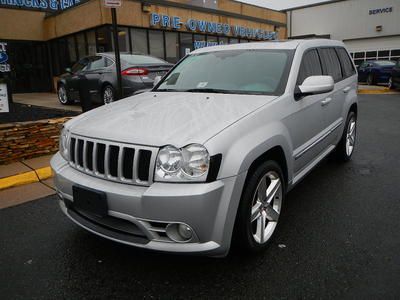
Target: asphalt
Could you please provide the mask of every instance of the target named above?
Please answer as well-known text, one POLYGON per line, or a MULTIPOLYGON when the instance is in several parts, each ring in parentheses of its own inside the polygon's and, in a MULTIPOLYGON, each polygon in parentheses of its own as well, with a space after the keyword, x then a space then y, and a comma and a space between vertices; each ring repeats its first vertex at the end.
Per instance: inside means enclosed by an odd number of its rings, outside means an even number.
POLYGON ((400 95, 361 95, 359 107, 358 142, 352 161, 346 164, 339 164, 331 159, 327 159, 293 190, 289 194, 276 237, 268 250, 259 256, 248 256, 235 252, 223 259, 170 255, 139 250, 100 238, 81 229, 65 218, 59 210, 54 196, 0 211, 0 294, 2 299, 112 299, 157 298, 176 299, 199 298, 237 298, 302 299, 306 298, 341 299, 395 299, 400 297, 400 159, 400 95))

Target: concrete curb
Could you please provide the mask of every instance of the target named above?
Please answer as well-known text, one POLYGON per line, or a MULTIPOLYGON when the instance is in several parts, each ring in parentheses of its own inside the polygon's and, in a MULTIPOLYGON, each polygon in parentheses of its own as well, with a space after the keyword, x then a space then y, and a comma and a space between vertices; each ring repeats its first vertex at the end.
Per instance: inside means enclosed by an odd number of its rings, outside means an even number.
POLYGON ((47 179, 53 176, 52 171, 50 167, 44 167, 42 168, 36 169, 32 171, 27 172, 11 176, 5 177, 0 179, 0 190, 2 190, 16 186, 32 183, 47 179))

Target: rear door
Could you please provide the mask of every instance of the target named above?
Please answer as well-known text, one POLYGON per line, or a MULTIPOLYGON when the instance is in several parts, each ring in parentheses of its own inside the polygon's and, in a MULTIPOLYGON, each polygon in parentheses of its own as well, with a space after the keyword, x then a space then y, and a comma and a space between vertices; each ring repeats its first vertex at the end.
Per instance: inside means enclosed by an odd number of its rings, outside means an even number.
POLYGON ((361 63, 358 69, 358 81, 361 82, 366 82, 368 71, 368 67, 369 63, 365 61, 361 63))
POLYGON ((400 60, 398 60, 395 66, 392 71, 392 80, 395 88, 400 88, 400 60))
POLYGON ((97 55, 89 58, 90 62, 88 67, 85 73, 86 80, 86 84, 85 88, 87 88, 90 95, 91 99, 94 103, 100 103, 101 101, 102 87, 104 82, 106 81, 108 82, 107 78, 112 74, 112 70, 108 67, 112 65, 112 61, 106 57, 101 55, 97 55))
POLYGON ((80 99, 79 98, 79 92, 80 86, 82 81, 85 80, 84 75, 85 72, 88 67, 89 63, 89 58, 85 57, 73 65, 71 69, 72 74, 67 79, 67 83, 66 81, 69 97, 74 100, 80 99))

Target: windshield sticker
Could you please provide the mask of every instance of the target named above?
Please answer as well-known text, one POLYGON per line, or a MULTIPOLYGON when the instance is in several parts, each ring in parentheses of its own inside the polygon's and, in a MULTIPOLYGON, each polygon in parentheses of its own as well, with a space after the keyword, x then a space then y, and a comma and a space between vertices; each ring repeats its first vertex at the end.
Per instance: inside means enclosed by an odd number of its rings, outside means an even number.
POLYGON ((207 86, 208 84, 208 82, 199 82, 197 86, 197 88, 203 88, 207 86))

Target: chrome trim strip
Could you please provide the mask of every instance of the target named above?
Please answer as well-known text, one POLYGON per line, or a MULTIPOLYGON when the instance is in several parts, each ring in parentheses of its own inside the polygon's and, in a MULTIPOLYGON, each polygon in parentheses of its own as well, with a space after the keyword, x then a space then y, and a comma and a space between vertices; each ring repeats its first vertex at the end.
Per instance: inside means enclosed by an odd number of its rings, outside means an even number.
POLYGON ((299 159, 303 155, 325 139, 343 123, 341 119, 340 122, 339 122, 335 125, 327 132, 322 136, 312 143, 305 148, 297 154, 295 156, 295 160, 299 159))

